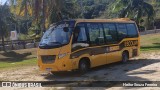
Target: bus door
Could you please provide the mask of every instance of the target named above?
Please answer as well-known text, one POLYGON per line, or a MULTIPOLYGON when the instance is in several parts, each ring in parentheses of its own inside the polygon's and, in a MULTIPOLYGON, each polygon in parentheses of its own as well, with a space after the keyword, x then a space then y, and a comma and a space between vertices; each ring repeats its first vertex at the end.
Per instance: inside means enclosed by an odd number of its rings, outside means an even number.
POLYGON ((107 50, 107 52, 106 59, 107 57, 106 61, 107 59, 107 64, 116 62, 121 60, 121 52, 119 50, 119 46, 111 46, 106 48, 107 50))

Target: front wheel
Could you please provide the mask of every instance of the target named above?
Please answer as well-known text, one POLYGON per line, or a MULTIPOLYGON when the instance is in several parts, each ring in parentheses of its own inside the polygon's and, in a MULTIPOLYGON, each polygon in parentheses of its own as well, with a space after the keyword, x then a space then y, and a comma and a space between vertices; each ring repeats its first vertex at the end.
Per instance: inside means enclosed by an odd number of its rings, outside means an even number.
POLYGON ((83 60, 81 61, 80 61, 79 65, 79 69, 80 73, 85 73, 89 70, 89 66, 87 62, 88 61, 83 60))
POLYGON ((129 54, 127 52, 123 52, 122 55, 122 63, 126 63, 129 59, 129 54))

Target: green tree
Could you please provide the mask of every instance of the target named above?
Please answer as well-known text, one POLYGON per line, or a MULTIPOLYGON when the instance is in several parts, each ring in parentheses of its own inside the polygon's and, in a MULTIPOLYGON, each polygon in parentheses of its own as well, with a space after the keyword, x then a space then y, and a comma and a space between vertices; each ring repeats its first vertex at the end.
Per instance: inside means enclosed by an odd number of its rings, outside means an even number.
POLYGON ((90 19, 94 18, 98 18, 100 15, 101 17, 101 15, 106 9, 107 4, 107 0, 77 0, 80 6, 82 11, 81 10, 83 18, 90 19))
POLYGON ((120 11, 119 16, 120 17, 122 18, 127 17, 134 19, 135 19, 135 21, 139 24, 140 24, 142 17, 147 16, 147 20, 148 22, 152 22, 154 20, 155 12, 153 6, 143 0, 116 0, 114 4, 113 11, 120 11))
POLYGON ((7 7, 7 3, 3 4, 5 5, 0 5, 0 34, 2 41, 3 50, 5 51, 4 41, 4 37, 8 35, 8 26, 7 26, 10 21, 12 20, 13 16, 10 12, 10 10, 8 6, 7 7))
MULTIPOLYGON (((73 17, 75 15, 71 15, 75 13, 76 10, 71 7, 73 7, 75 3, 73 5, 74 0, 64 0, 66 1, 62 0, 16 0, 16 5, 17 6, 19 6, 19 15, 22 15, 26 17, 28 16, 26 15, 34 17, 33 18, 33 22, 34 21, 36 25, 40 26, 41 30, 45 30, 46 26, 50 26, 48 25, 54 22, 61 21, 63 18, 63 16, 73 17), (74 12, 72 12, 73 10, 74 12)), ((10 1, 12 6, 14 6, 15 1, 15 0, 12 0, 10 1)), ((12 7, 14 8, 16 7, 14 7, 12 7)))

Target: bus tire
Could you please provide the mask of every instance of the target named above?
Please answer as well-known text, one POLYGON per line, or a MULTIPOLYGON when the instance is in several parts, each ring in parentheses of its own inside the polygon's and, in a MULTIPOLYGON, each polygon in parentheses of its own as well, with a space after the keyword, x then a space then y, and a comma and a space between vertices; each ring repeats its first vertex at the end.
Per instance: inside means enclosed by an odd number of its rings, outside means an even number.
POLYGON ((86 73, 89 69, 89 62, 88 64, 87 60, 82 59, 81 61, 80 59, 79 65, 79 69, 80 73, 86 73))
POLYGON ((129 59, 129 55, 128 51, 124 51, 122 54, 122 63, 126 63, 129 59))

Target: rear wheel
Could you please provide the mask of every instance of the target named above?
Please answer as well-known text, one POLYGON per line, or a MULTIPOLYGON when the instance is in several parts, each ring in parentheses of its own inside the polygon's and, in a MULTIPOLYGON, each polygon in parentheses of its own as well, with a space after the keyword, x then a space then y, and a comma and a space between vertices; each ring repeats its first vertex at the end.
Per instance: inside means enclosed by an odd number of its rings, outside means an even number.
POLYGON ((122 63, 126 63, 129 59, 129 55, 128 52, 123 52, 122 55, 122 63))
POLYGON ((83 60, 81 60, 79 64, 79 71, 82 73, 86 73, 89 69, 89 65, 87 61, 83 60))

